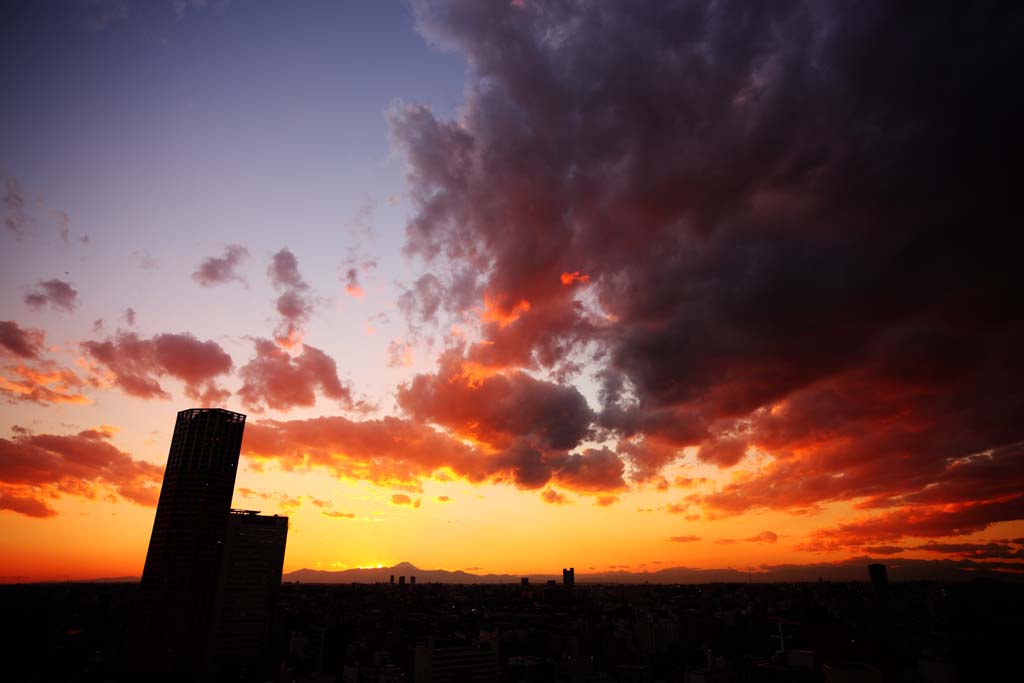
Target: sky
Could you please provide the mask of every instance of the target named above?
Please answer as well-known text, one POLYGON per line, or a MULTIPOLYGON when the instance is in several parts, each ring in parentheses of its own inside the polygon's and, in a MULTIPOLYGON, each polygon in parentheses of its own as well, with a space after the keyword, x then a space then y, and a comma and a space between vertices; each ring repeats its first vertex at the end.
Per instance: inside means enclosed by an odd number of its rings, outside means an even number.
POLYGON ((1021 155, 1024 12, 1011 5, 925 7, 883 2, 738 3, 415 0, 411 2, 18 0, 0 6, 0 209, 0 582, 139 576, 177 411, 222 406, 248 415, 233 506, 290 517, 285 571, 394 565, 501 573, 652 571, 671 566, 743 569, 858 559, 948 561, 1016 573, 1024 569, 1024 318, 1020 216, 1010 172, 1021 155))

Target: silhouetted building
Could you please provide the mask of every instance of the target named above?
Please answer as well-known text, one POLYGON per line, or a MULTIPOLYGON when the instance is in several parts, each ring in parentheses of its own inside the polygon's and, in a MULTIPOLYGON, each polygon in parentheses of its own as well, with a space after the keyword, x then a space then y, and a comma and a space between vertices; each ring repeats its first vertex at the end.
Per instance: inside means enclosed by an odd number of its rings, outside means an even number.
MULTIPOLYGON (((821 666, 825 683, 882 683, 883 677, 879 669, 863 663, 855 662, 829 662, 821 666)), ((884 569, 884 565, 873 565, 879 566, 884 569)))
POLYGON ((569 588, 573 588, 575 583, 574 576, 574 568, 569 568, 567 569, 563 568, 563 586, 569 588))
POLYGON ((416 578, 413 574, 413 576, 410 576, 410 585, 415 585, 416 583, 416 578))
POLYGON ((404 586, 406 582, 406 578, 404 575, 399 577, 399 584, 400 586, 404 586))
POLYGON ((395 584, 395 576, 396 575, 392 574, 390 576, 390 584, 393 585, 395 584))
POLYGON ((529 585, 529 579, 528 577, 524 577, 522 578, 521 579, 521 586, 526 587, 530 586, 529 585))
POLYGON ((232 510, 229 519, 213 625, 213 659, 218 669, 228 671, 251 670, 269 663, 261 661, 266 653, 277 596, 280 588, 288 527, 288 518, 276 516, 260 516, 254 511, 232 510))
POLYGON ((446 642, 428 638, 425 643, 417 644, 415 651, 415 663, 414 680, 418 683, 491 683, 499 680, 497 652, 493 649, 472 647, 468 643, 457 641, 446 642))
POLYGON ((137 672, 168 673, 196 672, 206 669, 212 621, 229 519, 229 514, 246 415, 219 409, 189 409, 178 413, 141 582, 128 661, 129 668, 137 672))
POLYGON ((876 563, 868 565, 870 579, 878 599, 883 602, 887 600, 889 591, 887 569, 885 565, 876 563))

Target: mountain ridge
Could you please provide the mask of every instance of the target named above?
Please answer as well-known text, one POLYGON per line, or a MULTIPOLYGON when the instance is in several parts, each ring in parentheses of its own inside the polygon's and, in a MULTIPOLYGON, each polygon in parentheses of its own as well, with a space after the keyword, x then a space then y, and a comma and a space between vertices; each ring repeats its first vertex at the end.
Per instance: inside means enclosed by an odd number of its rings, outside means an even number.
MULTIPOLYGON (((739 583, 754 582, 760 583, 826 581, 868 581, 867 564, 884 563, 888 568, 890 579, 896 581, 919 580, 966 580, 980 578, 997 578, 1007 580, 1023 580, 1024 575, 1016 573, 1024 569, 1023 564, 964 560, 932 560, 877 558, 863 556, 836 563, 797 564, 762 566, 759 570, 749 572, 731 568, 698 569, 679 566, 646 572, 608 571, 587 573, 576 570, 575 579, 578 584, 595 583, 640 583, 663 584, 739 583)), ((393 574, 397 584, 400 576, 415 576, 417 583, 472 584, 518 583, 525 577, 532 583, 561 582, 561 574, 526 573, 522 574, 474 574, 464 570, 422 569, 409 562, 401 562, 391 567, 327 570, 305 568, 286 573, 282 577, 283 582, 310 583, 388 583, 393 574)))
MULTIPOLYGON (((880 563, 887 566, 890 579, 896 581, 929 580, 939 581, 985 579, 1024 581, 1024 563, 1014 562, 940 559, 932 560, 862 556, 831 563, 766 565, 749 572, 733 568, 698 569, 679 566, 646 572, 613 571, 587 572, 577 568, 575 578, 577 584, 644 584, 767 583, 787 583, 824 581, 868 581, 867 564, 880 563)), ((399 576, 415 576, 418 583, 477 584, 519 583, 522 578, 528 578, 532 585, 553 580, 561 584, 561 575, 540 573, 512 574, 497 573, 477 574, 464 570, 422 569, 405 560, 389 567, 334 570, 303 568, 282 574, 282 583, 333 584, 364 584, 387 583, 393 573, 397 582, 399 576)), ((141 579, 137 577, 106 577, 87 579, 34 581, 25 577, 0 578, 0 584, 7 585, 22 583, 136 583, 141 579)))

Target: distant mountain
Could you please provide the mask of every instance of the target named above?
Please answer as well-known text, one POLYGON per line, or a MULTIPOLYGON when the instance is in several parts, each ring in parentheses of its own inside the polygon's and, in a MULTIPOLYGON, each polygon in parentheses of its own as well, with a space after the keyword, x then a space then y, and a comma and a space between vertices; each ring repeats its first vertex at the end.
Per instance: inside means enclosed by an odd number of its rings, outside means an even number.
MULTIPOLYGON (((651 572, 589 572, 577 567, 575 580, 579 584, 667 584, 813 582, 820 579, 828 581, 868 581, 867 565, 876 562, 887 566, 890 579, 894 581, 923 580, 949 581, 985 578, 1012 581, 1024 581, 1024 563, 1010 561, 936 560, 902 559, 896 557, 876 558, 864 556, 833 563, 762 565, 758 570, 747 572, 732 568, 704 569, 673 567, 651 572)), ((475 574, 464 571, 424 570, 408 562, 401 562, 391 567, 331 571, 311 569, 301 569, 283 574, 282 581, 314 584, 387 583, 391 575, 408 577, 415 576, 417 583, 472 584, 519 583, 524 576, 533 584, 543 584, 550 580, 561 582, 561 574, 475 574)), ((70 583, 138 583, 139 576, 75 580, 70 583)), ((37 583, 28 577, 0 577, 0 584, 37 583)), ((62 583, 66 581, 50 581, 41 583, 62 583)))
MULTIPOLYGON (((667 584, 804 582, 821 580, 834 581, 868 581, 867 565, 875 562, 887 565, 890 579, 894 581, 921 580, 966 580, 978 578, 997 578, 1007 580, 1024 580, 1024 564, 999 562, 977 562, 970 560, 923 560, 913 559, 857 557, 842 562, 762 566, 758 571, 748 572, 732 569, 700 569, 673 567, 651 572, 599 572, 589 573, 576 569, 577 584, 596 583, 640 583, 667 584)), ((561 575, 547 574, 512 575, 508 574, 474 574, 463 571, 424 570, 408 562, 402 562, 391 567, 333 571, 302 569, 283 574, 283 582, 316 583, 388 583, 391 575, 408 577, 415 576, 417 583, 475 584, 517 583, 525 576, 532 583, 544 584, 549 580, 561 581, 561 575)))
MULTIPOLYGON (((519 582, 522 577, 504 574, 487 574, 483 575, 473 574, 460 570, 454 571, 421 569, 408 562, 402 562, 391 567, 341 570, 337 571, 302 569, 284 574, 282 578, 283 582, 317 583, 387 583, 393 574, 397 584, 399 576, 405 576, 408 583, 410 577, 415 576, 417 583, 477 584, 486 583, 502 583, 519 582)), ((554 579, 554 575, 541 577, 529 575, 530 581, 554 579)))

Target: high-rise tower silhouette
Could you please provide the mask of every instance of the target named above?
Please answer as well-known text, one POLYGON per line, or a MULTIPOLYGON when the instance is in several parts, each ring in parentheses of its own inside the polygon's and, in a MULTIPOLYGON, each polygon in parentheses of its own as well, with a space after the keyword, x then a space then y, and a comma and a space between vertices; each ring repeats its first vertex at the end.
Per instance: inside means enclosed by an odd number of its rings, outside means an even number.
POLYGON ((246 415, 219 409, 189 409, 178 413, 140 587, 136 626, 130 662, 133 669, 164 673, 201 671, 207 668, 213 614, 246 415))
POLYGON ((258 515, 255 511, 232 510, 229 518, 216 605, 212 624, 210 661, 213 668, 223 676, 247 671, 250 676, 257 670, 271 668, 267 650, 281 579, 288 528, 288 517, 258 515))

